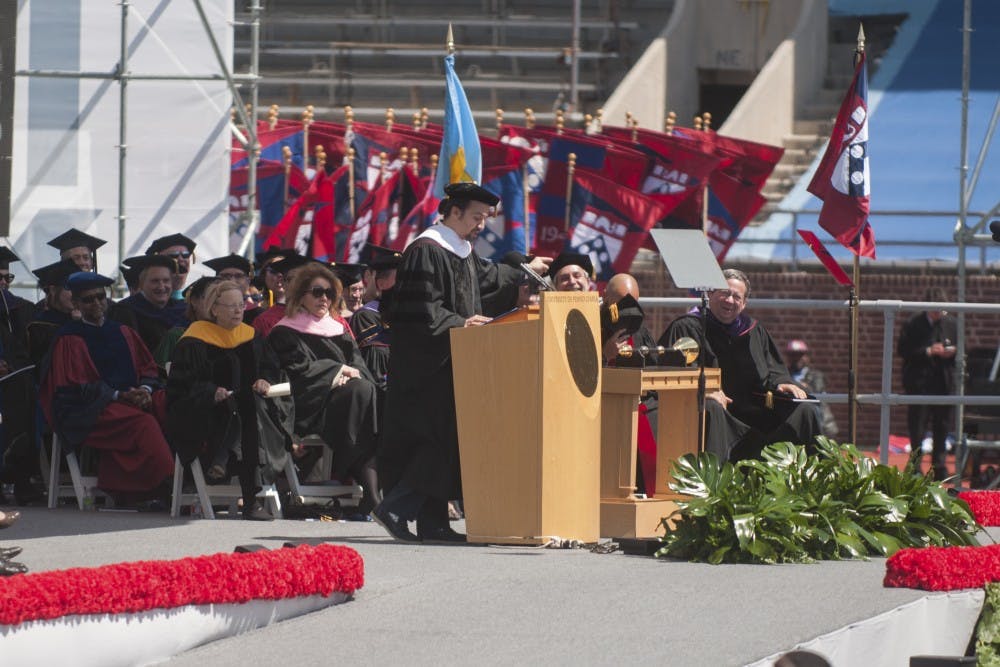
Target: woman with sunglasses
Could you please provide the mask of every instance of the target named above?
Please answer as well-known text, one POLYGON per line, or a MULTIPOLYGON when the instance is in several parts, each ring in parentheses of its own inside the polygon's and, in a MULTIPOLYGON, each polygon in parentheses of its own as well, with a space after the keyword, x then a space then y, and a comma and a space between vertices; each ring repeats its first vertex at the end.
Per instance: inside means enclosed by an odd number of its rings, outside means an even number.
POLYGON ((290 440, 284 419, 287 414, 278 401, 264 398, 272 382, 279 382, 279 370, 271 352, 251 326, 242 322, 245 305, 242 287, 234 281, 213 281, 205 291, 201 304, 202 319, 194 322, 184 333, 173 352, 167 386, 167 436, 183 462, 188 463, 200 456, 209 464, 206 475, 212 482, 226 482, 234 471, 238 474, 244 501, 243 516, 249 520, 270 520, 274 518, 256 497, 263 484, 271 484, 284 467, 290 440))
POLYGON ((286 316, 274 327, 268 338, 290 380, 295 410, 295 433, 299 435, 318 434, 334 452, 334 477, 342 480, 348 474, 363 486, 364 494, 359 509, 360 518, 365 520, 380 498, 375 468, 376 400, 375 385, 346 322, 332 313, 342 294, 342 284, 327 267, 318 263, 310 263, 296 270, 287 289, 286 316))

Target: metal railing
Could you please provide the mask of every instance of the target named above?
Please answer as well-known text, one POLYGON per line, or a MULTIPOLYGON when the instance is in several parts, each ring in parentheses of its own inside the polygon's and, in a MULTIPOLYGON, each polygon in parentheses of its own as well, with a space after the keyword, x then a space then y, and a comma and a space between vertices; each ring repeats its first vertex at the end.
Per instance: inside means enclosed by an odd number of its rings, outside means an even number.
MULTIPOLYGON (((881 463, 888 463, 889 448, 890 406, 920 404, 947 405, 957 406, 960 412, 967 406, 1000 406, 1000 396, 964 396, 964 384, 958 383, 959 394, 953 395, 914 395, 893 393, 892 386, 895 323, 896 313, 941 310, 958 313, 1000 313, 1000 304, 907 301, 883 300, 863 300, 859 302, 859 310, 863 312, 881 312, 883 316, 881 392, 857 394, 858 404, 880 405, 879 451, 881 463)), ((781 309, 788 310, 848 310, 849 304, 846 300, 776 299, 753 298, 753 310, 781 309)), ((687 297, 642 297, 639 302, 643 307, 664 308, 688 308, 701 304, 700 299, 687 297)), ((847 393, 823 393, 816 396, 824 403, 845 404, 849 401, 847 393)), ((961 415, 957 415, 956 423, 961 423, 961 415)), ((957 439, 962 436, 956 432, 957 439)))

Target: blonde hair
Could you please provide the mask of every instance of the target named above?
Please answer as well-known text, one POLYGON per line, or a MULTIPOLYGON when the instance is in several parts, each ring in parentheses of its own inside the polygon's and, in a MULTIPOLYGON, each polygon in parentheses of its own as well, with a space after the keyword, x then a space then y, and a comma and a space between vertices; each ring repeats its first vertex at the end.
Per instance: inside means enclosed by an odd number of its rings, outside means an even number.
POLYGON ((303 308, 302 301, 311 284, 316 278, 320 277, 328 281, 336 293, 336 298, 331 300, 331 309, 335 307, 342 297, 343 287, 340 281, 330 269, 324 265, 314 262, 295 269, 290 283, 286 289, 286 316, 293 317, 303 308))
POLYGON ((241 300, 244 299, 242 287, 234 281, 228 280, 221 280, 210 285, 205 291, 203 299, 203 306, 204 310, 208 315, 208 320, 214 322, 215 320, 212 310, 224 292, 235 291, 239 292, 241 300))

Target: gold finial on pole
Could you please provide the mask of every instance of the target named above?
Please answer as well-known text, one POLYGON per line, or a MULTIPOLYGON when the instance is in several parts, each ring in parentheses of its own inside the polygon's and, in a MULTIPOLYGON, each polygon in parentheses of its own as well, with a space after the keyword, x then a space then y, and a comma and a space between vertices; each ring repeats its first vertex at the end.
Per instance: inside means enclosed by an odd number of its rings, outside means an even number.
POLYGON ((577 157, 575 153, 569 153, 567 157, 567 175, 566 204, 564 218, 564 231, 568 232, 570 224, 573 185, 575 166, 577 157))
POLYGON ((283 209, 287 213, 290 185, 290 176, 292 164, 292 149, 286 145, 282 147, 282 159, 284 167, 283 209))
POLYGON ((524 120, 526 128, 530 129, 534 128, 535 124, 535 118, 534 113, 532 108, 525 108, 524 112, 525 118, 524 120))
POLYGON ((380 183, 384 181, 387 174, 387 170, 388 154, 384 151, 379 153, 379 157, 380 163, 379 167, 380 169, 380 183))
POLYGON ((638 143, 638 130, 639 124, 638 120, 634 117, 632 117, 630 125, 631 129, 631 138, 633 143, 638 143))
POLYGON ((432 154, 430 157, 431 173, 436 174, 438 166, 439 158, 439 154, 432 154))
POLYGON ((314 107, 311 105, 307 105, 304 109, 301 115, 301 120, 303 128, 303 169, 308 168, 309 162, 309 128, 313 121, 313 111, 314 107))
POLYGON ((700 115, 696 115, 693 120, 693 129, 700 131, 702 130, 703 121, 700 115))
POLYGON ((557 134, 562 134, 564 129, 565 117, 563 109, 557 109, 555 112, 555 125, 557 134))
POLYGON ((702 114, 703 122, 703 130, 707 132, 710 130, 711 126, 712 119, 712 115, 709 111, 702 114))
POLYGON ((350 215, 352 220, 355 216, 355 157, 356 153, 354 147, 348 147, 346 157, 349 170, 349 176, 348 191, 350 215))
POLYGON ((603 132, 603 119, 604 109, 600 108, 596 110, 595 115, 596 125, 597 123, 596 131, 599 133, 603 132))
POLYGON ((346 105, 344 108, 345 125, 346 131, 350 132, 353 128, 354 118, 354 114, 353 109, 350 105, 346 105))
POLYGON ((422 107, 420 111, 421 121, 421 129, 426 129, 428 124, 429 115, 429 111, 427 107, 422 107))
POLYGON ((504 116, 504 112, 502 108, 496 108, 495 111, 497 136, 499 137, 501 135, 502 131, 504 116))
POLYGON ((395 121, 395 113, 394 108, 390 107, 385 110, 385 124, 387 132, 391 132, 395 121))
POLYGON ((452 25, 449 21, 446 42, 447 55, 453 55, 455 52, 455 45, 453 33, 452 25))
POLYGON ((414 131, 419 131, 421 128, 421 117, 420 112, 414 112, 413 116, 412 125, 414 131))
POLYGON ((416 146, 410 149, 410 167, 412 172, 415 176, 419 176, 419 150, 416 146))
POLYGON ((272 104, 269 108, 267 114, 267 120, 269 129, 273 130, 276 126, 278 120, 279 110, 279 106, 276 104, 272 104))
POLYGON ((676 122, 676 113, 673 111, 669 111, 665 119, 664 125, 664 129, 665 133, 669 134, 673 133, 676 122))
POLYGON ((592 130, 593 116, 590 114, 584 114, 584 130, 586 134, 591 134, 592 130))
POLYGON ((315 155, 316 167, 317 173, 325 170, 325 165, 327 157, 324 147, 321 145, 316 145, 315 150, 315 155))
POLYGON ((630 127, 632 126, 633 116, 632 112, 627 110, 625 113, 625 125, 626 127, 630 127))
POLYGON ((400 163, 400 169, 405 168, 409 161, 409 148, 405 146, 400 148, 398 156, 400 163))
POLYGON ((866 38, 863 28, 863 24, 859 23, 859 29, 857 37, 857 41, 856 50, 857 53, 864 53, 865 50, 866 38))

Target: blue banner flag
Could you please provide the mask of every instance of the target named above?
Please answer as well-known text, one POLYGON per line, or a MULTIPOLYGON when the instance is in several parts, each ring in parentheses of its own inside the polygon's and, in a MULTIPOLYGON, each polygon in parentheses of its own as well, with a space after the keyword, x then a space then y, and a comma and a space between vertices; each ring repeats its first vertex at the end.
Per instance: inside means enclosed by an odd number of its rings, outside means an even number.
POLYGON ((478 135, 466 94, 454 70, 454 54, 445 57, 446 89, 445 112, 442 143, 440 157, 434 185, 434 194, 439 198, 445 198, 444 187, 453 182, 470 182, 480 183, 482 175, 482 159, 478 135))

